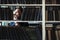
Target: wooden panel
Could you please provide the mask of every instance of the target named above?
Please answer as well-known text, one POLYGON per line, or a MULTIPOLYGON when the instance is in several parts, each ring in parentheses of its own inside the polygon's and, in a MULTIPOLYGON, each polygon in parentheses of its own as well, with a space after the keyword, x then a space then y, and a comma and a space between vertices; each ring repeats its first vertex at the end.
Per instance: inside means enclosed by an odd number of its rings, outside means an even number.
POLYGON ((45 15, 45 19, 47 22, 48 18, 48 11, 46 9, 45 15))

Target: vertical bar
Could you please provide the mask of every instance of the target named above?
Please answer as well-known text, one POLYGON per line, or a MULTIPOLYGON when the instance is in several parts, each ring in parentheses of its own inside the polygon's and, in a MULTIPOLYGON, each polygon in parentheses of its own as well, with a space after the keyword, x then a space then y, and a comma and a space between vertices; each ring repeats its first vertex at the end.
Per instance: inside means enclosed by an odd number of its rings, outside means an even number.
POLYGON ((51 40, 51 32, 52 31, 48 30, 48 40, 51 40))
POLYGON ((42 22, 43 20, 42 25, 42 40, 45 40, 45 0, 42 0, 42 22))
POLYGON ((57 40, 59 40, 58 34, 58 30, 55 31, 55 32, 57 40))
POLYGON ((25 9, 26 8, 23 8, 23 12, 21 16, 21 20, 23 20, 23 16, 25 9))
POLYGON ((55 11, 53 9, 53 14, 54 18, 53 16, 54 19, 53 19, 55 22, 55 11))
POLYGON ((59 16, 59 22, 60 20, 60 10, 58 10, 59 16))
POLYGON ((60 29, 58 32, 59 40, 60 40, 60 29))

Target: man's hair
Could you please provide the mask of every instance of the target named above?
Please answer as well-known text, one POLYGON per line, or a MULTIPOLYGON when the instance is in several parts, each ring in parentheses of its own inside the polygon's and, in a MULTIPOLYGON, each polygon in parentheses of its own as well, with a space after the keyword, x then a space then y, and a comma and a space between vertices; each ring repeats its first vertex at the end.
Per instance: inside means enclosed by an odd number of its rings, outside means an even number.
POLYGON ((21 12, 22 13, 23 12, 23 8, 21 7, 16 7, 17 10, 18 8, 21 12))

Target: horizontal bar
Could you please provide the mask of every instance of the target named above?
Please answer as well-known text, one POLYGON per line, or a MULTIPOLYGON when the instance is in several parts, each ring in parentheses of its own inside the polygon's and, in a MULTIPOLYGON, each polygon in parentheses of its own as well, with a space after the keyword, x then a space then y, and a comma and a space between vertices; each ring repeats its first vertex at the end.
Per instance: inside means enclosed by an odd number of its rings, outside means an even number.
POLYGON ((47 6, 60 6, 60 4, 44 4, 47 6))
MULTIPOLYGON (((0 20, 0 22, 5 22, 3 21, 8 22, 31 22, 29 23, 34 22, 43 22, 41 21, 24 21, 16 20, 18 21, 12 20, 0 20)), ((55 23, 53 22, 57 23, 60 23, 60 21, 45 21, 45 23, 55 23)))
POLYGON ((42 4, 0 4, 0 6, 42 6, 42 4))
POLYGON ((60 23, 60 21, 44 21, 47 23, 60 23))
MULTIPOLYGON (((42 6, 42 4, 0 4, 0 6, 42 6)), ((60 6, 60 4, 45 4, 45 6, 60 6)))
POLYGON ((3 20, 3 21, 0 20, 0 22, 22 22, 34 23, 39 23, 43 21, 12 21, 10 20, 11 21, 6 20, 8 21, 3 20))

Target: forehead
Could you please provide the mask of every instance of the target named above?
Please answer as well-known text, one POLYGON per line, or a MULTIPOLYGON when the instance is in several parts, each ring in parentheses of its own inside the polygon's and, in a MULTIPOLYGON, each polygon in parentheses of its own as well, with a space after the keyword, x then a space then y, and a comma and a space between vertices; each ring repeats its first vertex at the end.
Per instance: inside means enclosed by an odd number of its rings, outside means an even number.
POLYGON ((20 9, 16 9, 15 11, 18 12, 16 11, 20 11, 20 9))
POLYGON ((13 12, 17 13, 15 12, 20 12, 20 9, 17 9, 13 12))

